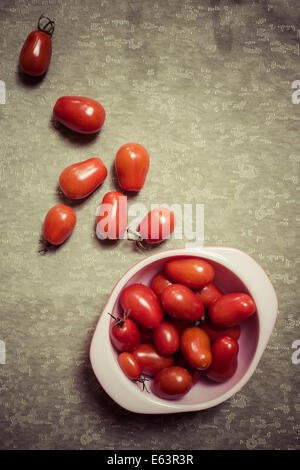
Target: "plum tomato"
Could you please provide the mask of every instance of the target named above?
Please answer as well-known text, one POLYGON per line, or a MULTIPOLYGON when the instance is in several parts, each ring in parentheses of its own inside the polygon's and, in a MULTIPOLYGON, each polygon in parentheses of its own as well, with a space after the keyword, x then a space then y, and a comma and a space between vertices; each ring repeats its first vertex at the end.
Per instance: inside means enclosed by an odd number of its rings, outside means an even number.
POLYGON ((161 370, 174 364, 174 356, 164 356, 158 353, 154 346, 151 344, 140 344, 132 353, 142 369, 142 373, 150 376, 154 376, 161 370))
POLYGON ((78 133, 85 134, 93 134, 99 131, 103 126, 105 119, 105 111, 102 105, 97 101, 90 98, 79 96, 63 96, 57 100, 53 110, 53 115, 55 119, 68 128, 78 133))
POLYGON ((167 278, 166 274, 162 271, 157 274, 156 274, 152 280, 150 285, 151 289, 155 292, 159 299, 162 293, 165 288, 172 284, 172 282, 167 278))
POLYGON ((178 350, 180 346, 180 338, 177 330, 175 326, 169 321, 163 320, 157 328, 153 332, 153 342, 155 347, 160 354, 167 356, 174 354, 178 350))
POLYGON ((141 368, 139 364, 132 353, 128 352, 122 352, 118 357, 118 362, 120 366, 120 367, 127 377, 132 380, 136 380, 140 378, 142 372, 141 368))
POLYGON ((220 298, 223 294, 220 290, 214 283, 211 282, 201 289, 195 292, 202 301, 205 307, 208 307, 211 303, 220 298))
POLYGON ((212 355, 211 351, 209 338, 205 332, 205 331, 198 327, 189 327, 182 333, 181 338, 181 350, 183 355, 189 364, 193 367, 200 370, 205 370, 210 366, 212 359, 212 355))
POLYGON ((107 175, 107 169, 100 158, 91 158, 84 161, 73 164, 63 170, 59 178, 59 184, 62 191, 69 199, 81 199, 86 197, 92 193, 105 179, 107 175))
POLYGON ((149 329, 153 329, 157 328, 163 319, 164 314, 158 299, 156 295, 151 288, 145 285, 136 283, 128 286, 123 289, 120 296, 120 302, 123 310, 127 312, 130 311, 130 317, 139 324, 149 329))
POLYGON ((238 340, 239 339, 241 330, 239 325, 233 326, 235 327, 223 328, 219 328, 214 325, 213 325, 207 318, 201 326, 201 327, 207 334, 212 344, 218 337, 223 336, 228 336, 236 340, 238 340))
POLYGON ((41 15, 38 21, 38 29, 31 32, 25 41, 21 50, 19 58, 19 62, 21 70, 28 75, 36 77, 45 74, 49 66, 52 54, 52 42, 51 37, 54 31, 55 22, 51 20, 43 15, 41 15))
POLYGON ((189 257, 185 258, 176 258, 171 260, 166 263, 165 268, 166 273, 170 280, 176 283, 182 284, 192 289, 200 289, 210 283, 214 278, 215 273, 213 266, 206 261, 200 258, 196 257, 189 257))
POLYGON ((120 187, 125 191, 140 191, 144 185, 150 162, 148 151, 141 145, 136 143, 127 143, 120 148, 116 154, 115 165, 117 175, 120 187))
POLYGON ((190 289, 184 285, 178 284, 172 284, 164 289, 161 296, 161 300, 164 310, 171 316, 180 320, 195 321, 201 319, 204 313, 204 307, 202 302, 198 296, 190 289))
POLYGON ((122 238, 126 231, 128 222, 127 203, 127 197, 121 193, 112 191, 105 194, 97 213, 96 224, 96 234, 99 239, 104 240, 116 240, 122 238))
POLYGON ((227 336, 221 336, 215 340, 212 346, 212 361, 210 367, 206 371, 206 376, 210 379, 216 382, 223 382, 229 379, 235 372, 237 368, 239 347, 236 340, 227 336))
POLYGON ((155 244, 160 243, 167 239, 169 239, 174 230, 175 226, 175 217, 173 212, 166 208, 162 207, 151 210, 141 222, 138 228, 138 232, 142 240, 149 244, 155 244))
POLYGON ((162 398, 167 399, 178 399, 182 397, 187 394, 190 390, 193 384, 192 376, 187 370, 179 366, 172 366, 165 368, 156 374, 152 384, 152 389, 155 394, 162 398))
POLYGON ((63 204, 57 204, 50 209, 47 214, 44 221, 43 230, 43 234, 44 240, 53 245, 60 245, 70 236, 73 231, 76 224, 76 214, 72 208, 63 204))
POLYGON ((247 294, 243 293, 232 293, 224 295, 210 305, 208 310, 210 321, 215 325, 220 328, 227 328, 235 326, 244 319, 249 317, 254 314, 256 310, 256 306, 253 299, 247 294))
POLYGON ((129 318, 125 316, 118 318, 113 317, 114 319, 111 324, 110 329, 110 337, 113 344, 117 350, 121 351, 130 352, 134 350, 141 342, 141 336, 138 328, 136 324, 129 318))

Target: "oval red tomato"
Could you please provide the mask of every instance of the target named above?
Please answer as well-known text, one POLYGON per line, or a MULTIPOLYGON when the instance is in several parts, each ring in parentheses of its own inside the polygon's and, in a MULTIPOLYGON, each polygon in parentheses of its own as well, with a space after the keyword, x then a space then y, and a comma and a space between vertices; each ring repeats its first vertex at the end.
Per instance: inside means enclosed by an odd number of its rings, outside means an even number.
POLYGON ((189 364, 196 369, 203 370, 207 369, 210 365, 212 360, 212 356, 209 339, 207 335, 201 328, 195 327, 190 327, 183 332, 181 336, 181 350, 183 355, 189 364))
POLYGON ((46 241, 53 245, 59 245, 63 243, 71 234, 76 224, 76 214, 72 208, 63 204, 57 204, 49 210, 45 218, 43 228, 43 236, 46 241))
POLYGON ((200 258, 196 257, 189 257, 187 258, 176 258, 167 262, 165 268, 168 277, 174 282, 185 285, 192 289, 199 289, 203 287, 209 283, 213 280, 215 274, 213 266, 206 261, 200 258))
POLYGON ((207 334, 211 342, 213 343, 218 337, 223 336, 228 336, 234 338, 236 341, 240 336, 240 334, 241 330, 239 325, 233 326, 235 327, 225 328, 219 328, 212 324, 210 321, 206 320, 201 326, 201 327, 207 334))
POLYGON ((107 175, 107 169, 100 158, 91 158, 84 161, 73 164, 63 170, 59 178, 59 184, 61 189, 66 196, 71 199, 81 199, 86 197, 92 193, 105 179, 107 175))
POLYGON ((189 392, 191 388, 193 383, 191 374, 185 369, 181 367, 177 366, 170 366, 160 371, 155 377, 153 381, 152 388, 153 392, 160 397, 166 399, 178 399, 182 397, 189 392))
POLYGON ((115 166, 120 186, 124 191, 140 191, 144 185, 150 162, 148 151, 142 145, 135 143, 127 143, 118 150, 115 161, 115 166))
POLYGON ((164 320, 160 324, 153 332, 153 342, 156 349, 159 353, 165 356, 171 355, 175 353, 179 349, 180 343, 180 338, 178 332, 176 328, 170 321, 164 320))
POLYGON ((162 207, 160 208, 154 209, 147 214, 140 224, 138 228, 138 232, 146 243, 151 244, 161 243, 163 241, 170 238, 170 236, 173 232, 175 227, 175 217, 173 212, 166 208, 162 207))
POLYGON ((166 276, 166 274, 162 271, 161 270, 152 280, 150 286, 152 290, 156 293, 156 295, 160 298, 161 295, 164 289, 168 286, 172 284, 166 276))
POLYGON ((141 376, 142 372, 142 370, 139 364, 132 353, 127 352, 123 352, 119 355, 118 360, 118 362, 120 366, 120 367, 127 377, 132 380, 136 380, 141 376))
POLYGON ((147 375, 154 376, 161 370, 174 364, 174 356, 163 356, 157 352, 153 345, 149 344, 140 344, 132 353, 137 361, 141 367, 143 373, 147 375))
POLYGON ((223 294, 220 290, 214 283, 211 282, 208 284, 200 290, 196 291, 196 295, 201 299, 205 307, 208 307, 211 303, 220 298, 223 294))
POLYGON ((111 324, 110 329, 110 337, 113 344, 117 350, 122 351, 131 352, 140 344, 141 340, 141 336, 138 328, 136 324, 129 318, 121 318, 123 317, 115 319, 111 324))
POLYGON ((164 314, 156 295, 148 286, 141 284, 132 284, 123 289, 120 296, 120 302, 124 311, 129 313, 132 319, 143 326, 149 329, 153 329, 157 328, 163 319, 164 314))
POLYGON ((128 222, 127 207, 127 198, 124 194, 117 192, 109 192, 104 195, 101 205, 98 210, 96 221, 96 233, 98 238, 102 240, 116 240, 122 238, 126 231, 128 222))
POLYGON ((38 25, 39 29, 31 32, 25 41, 20 53, 19 62, 21 70, 28 75, 36 77, 43 75, 47 70, 50 63, 52 52, 52 44, 51 37, 54 31, 54 22, 41 15, 38 25), (49 20, 43 28, 40 21, 44 18, 49 20))
POLYGON ((185 286, 180 284, 172 284, 164 289, 161 295, 161 300, 163 307, 168 314, 173 317, 182 320, 195 321, 201 319, 204 313, 204 307, 202 302, 200 299, 192 290, 185 286))
POLYGON ((254 314, 256 310, 256 306, 253 299, 247 294, 243 293, 233 293, 224 295, 210 305, 209 310, 209 317, 212 323, 218 327, 222 328, 226 328, 230 327, 235 326, 244 319, 249 317, 254 314))
POLYGON ((105 111, 102 105, 97 101, 90 98, 79 96, 63 96, 58 99, 53 110, 53 116, 63 125, 76 132, 83 134, 92 134, 98 132, 103 126, 105 119, 105 111))
POLYGON ((206 372, 206 376, 210 379, 216 382, 223 382, 227 380, 232 377, 235 372, 237 368, 238 363, 237 359, 238 357, 239 347, 237 342, 235 339, 225 336, 223 336, 216 339, 212 347, 212 362, 210 366, 206 372))

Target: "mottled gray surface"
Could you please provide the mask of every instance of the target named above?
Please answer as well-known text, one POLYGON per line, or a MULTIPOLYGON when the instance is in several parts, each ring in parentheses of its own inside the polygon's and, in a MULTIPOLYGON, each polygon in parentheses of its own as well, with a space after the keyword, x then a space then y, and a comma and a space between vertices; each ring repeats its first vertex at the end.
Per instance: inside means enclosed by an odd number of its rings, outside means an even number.
MULTIPOLYGON (((4 449, 229 449, 299 449, 300 406, 299 381, 300 365, 292 365, 292 341, 300 339, 299 322, 299 106, 291 103, 291 82, 300 78, 299 61, 299 2, 292 0, 188 0, 140 1, 120 0, 68 1, 0 0, 0 77, 7 85, 7 104, 0 105, 1 171, 1 305, 0 338, 6 342, 7 363, 0 366, 0 446, 4 449), (242 391, 220 406, 202 412, 168 416, 147 416, 131 414, 115 405, 99 386, 92 372, 88 356, 89 343, 100 312, 114 284, 129 267, 144 256, 125 241, 114 247, 99 243, 94 235, 94 214, 105 192, 117 188, 112 170, 102 188, 85 201, 75 206, 79 222, 71 239, 59 249, 44 256, 37 253, 42 221, 47 210, 60 200, 56 188, 59 174, 68 164, 98 155, 111 170, 117 148, 128 140, 145 144, 151 156, 151 166, 145 187, 136 199, 145 203, 203 203, 205 207, 205 245, 234 246, 246 251, 260 263, 272 279, 279 298, 279 315, 275 330, 256 372, 242 391), (65 94, 86 95, 99 100, 107 110, 107 119, 100 135, 94 138, 79 137, 51 122, 52 108, 57 98, 65 94), (56 20, 51 67, 42 81, 25 80, 17 70, 18 54, 25 38, 43 11, 56 20)), ((184 247, 185 241, 170 240, 164 248, 184 247)))

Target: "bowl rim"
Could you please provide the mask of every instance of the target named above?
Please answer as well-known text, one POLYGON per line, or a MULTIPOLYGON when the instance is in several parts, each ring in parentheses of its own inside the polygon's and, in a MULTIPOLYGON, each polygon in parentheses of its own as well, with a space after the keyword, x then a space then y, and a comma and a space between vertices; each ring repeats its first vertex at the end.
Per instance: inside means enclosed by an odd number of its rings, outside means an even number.
POLYGON ((188 247, 184 248, 172 249, 159 252, 146 257, 136 263, 123 274, 112 290, 103 308, 96 325, 90 345, 90 359, 93 370, 99 382, 108 395, 121 406, 130 411, 147 414, 163 414, 203 410, 217 405, 225 401, 236 393, 246 384, 253 374, 259 362, 273 330, 276 320, 278 305, 277 296, 270 280, 260 265, 251 257, 239 249, 227 247, 188 247), (111 310, 118 298, 122 288, 140 270, 156 261, 173 256, 195 256, 217 262, 233 272, 244 284, 258 306, 262 304, 268 311, 268 315, 259 315, 257 308, 258 327, 259 331, 256 349, 247 371, 233 387, 213 399, 197 404, 188 404, 166 400, 141 393, 138 387, 123 374, 111 352, 112 348, 109 336, 110 316, 103 313, 111 310), (245 275, 240 266, 246 263, 249 272, 245 275), (110 367, 101 367, 100 357, 110 367), (115 386, 112 381, 113 378, 120 381, 120 386, 115 386), (270 304, 266 307, 266 298, 270 304), (250 276, 251 280, 244 278, 250 276))

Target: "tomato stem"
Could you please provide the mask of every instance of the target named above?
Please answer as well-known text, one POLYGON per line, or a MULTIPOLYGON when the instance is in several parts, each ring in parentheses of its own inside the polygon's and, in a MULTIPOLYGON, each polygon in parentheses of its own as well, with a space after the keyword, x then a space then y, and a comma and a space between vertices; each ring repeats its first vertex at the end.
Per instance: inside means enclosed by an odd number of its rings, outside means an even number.
POLYGON ((147 393, 150 393, 146 386, 146 381, 149 381, 149 379, 145 377, 140 377, 137 379, 135 379, 135 381, 141 383, 143 387, 142 390, 142 391, 146 390, 147 393))
POLYGON ((106 312, 115 320, 115 326, 119 327, 119 328, 123 327, 124 324, 127 318, 129 317, 130 313, 130 308, 128 311, 124 313, 122 319, 121 317, 117 317, 112 314, 110 312, 106 312))
POLYGON ((55 22, 43 14, 39 17, 37 28, 38 26, 38 30, 44 32, 50 36, 51 38, 53 34, 55 27, 55 22), (45 19, 49 21, 44 24, 42 26, 42 20, 45 19))
POLYGON ((52 246, 50 242, 46 241, 42 236, 40 239, 40 243, 41 247, 38 251, 38 253, 42 254, 46 254, 49 250, 50 247, 52 246))

